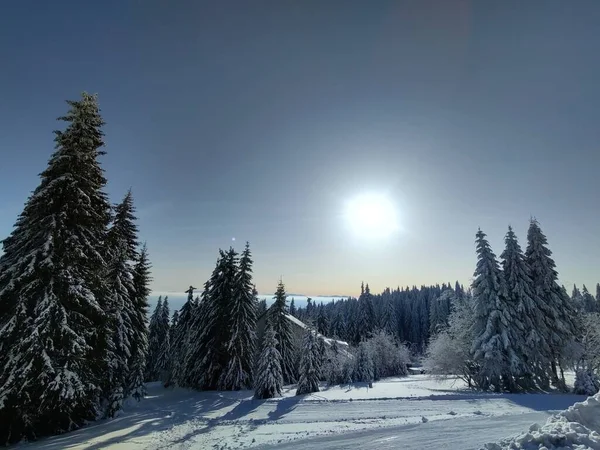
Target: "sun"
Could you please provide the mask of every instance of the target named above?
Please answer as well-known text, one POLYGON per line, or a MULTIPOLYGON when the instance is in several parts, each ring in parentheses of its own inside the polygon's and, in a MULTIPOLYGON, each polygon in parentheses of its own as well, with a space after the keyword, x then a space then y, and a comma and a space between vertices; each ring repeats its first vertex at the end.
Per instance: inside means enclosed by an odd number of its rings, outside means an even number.
POLYGON ((375 239, 388 237, 398 230, 398 219, 396 209, 394 205, 390 199, 384 195, 378 194, 363 194, 347 202, 345 216, 349 226, 356 235, 364 238, 375 239))

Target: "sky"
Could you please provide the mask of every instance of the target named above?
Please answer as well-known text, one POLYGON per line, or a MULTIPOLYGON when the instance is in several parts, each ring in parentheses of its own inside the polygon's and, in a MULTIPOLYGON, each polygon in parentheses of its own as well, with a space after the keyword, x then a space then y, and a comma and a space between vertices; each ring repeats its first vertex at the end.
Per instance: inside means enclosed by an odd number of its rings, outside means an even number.
POLYGON ((249 240, 254 256, 254 278, 260 293, 273 293, 280 276, 290 292, 312 295, 357 295, 363 280, 376 292, 390 287, 471 280, 476 261, 474 241, 478 226, 486 232, 497 255, 501 254, 507 225, 512 224, 524 247, 529 219, 535 215, 547 237, 563 284, 600 282, 600 176, 600 57, 600 1, 523 0, 357 1, 348 0, 175 2, 148 0, 89 2, 72 1, 44 2, 26 0, 3 4, 0 22, 0 236, 7 236, 54 148, 52 131, 62 125, 55 120, 66 111, 65 99, 76 99, 82 91, 98 93, 106 134, 106 154, 101 161, 109 180, 107 192, 116 203, 131 186, 137 204, 141 239, 146 241, 152 258, 155 293, 184 291, 191 283, 199 287, 209 276, 220 248, 241 247, 249 240), (344 210, 348 201, 367 192, 384 195, 397 211, 399 229, 384 239, 372 240, 351 231, 344 210))

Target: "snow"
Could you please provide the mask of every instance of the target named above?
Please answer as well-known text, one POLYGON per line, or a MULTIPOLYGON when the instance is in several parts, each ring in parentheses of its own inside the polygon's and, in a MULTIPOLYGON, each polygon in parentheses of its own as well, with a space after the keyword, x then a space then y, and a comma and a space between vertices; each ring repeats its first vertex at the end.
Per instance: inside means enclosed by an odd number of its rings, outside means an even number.
POLYGON ((428 375, 414 375, 403 378, 389 378, 375 383, 370 390, 365 383, 328 388, 322 384, 321 392, 303 396, 295 396, 295 385, 285 386, 282 399, 252 400, 253 391, 223 392, 198 392, 177 388, 164 389, 160 383, 148 383, 148 396, 139 403, 128 402, 125 411, 115 419, 93 423, 89 426, 71 433, 21 445, 19 449, 68 450, 97 449, 185 449, 192 450, 257 447, 284 449, 312 449, 375 448, 379 450, 395 448, 410 449, 478 449, 488 442, 497 441, 527 429, 532 422, 544 422, 553 412, 564 409, 586 397, 554 394, 484 394, 471 392, 458 378, 449 378, 439 382, 428 375))
MULTIPOLYGON (((344 341, 336 340, 329 338, 326 337, 319 333, 317 333, 317 337, 319 337, 323 339, 328 345, 331 345, 334 340, 337 344, 341 346, 348 347, 348 343, 344 341)), ((285 317, 290 321, 294 323, 304 329, 306 329, 307 325, 295 317, 289 314, 286 314, 285 317)))
POLYGON ((484 447, 489 450, 547 449, 562 450, 570 449, 587 450, 600 450, 600 393, 582 402, 574 405, 547 420, 546 424, 542 426, 534 424, 530 427, 529 431, 515 438, 505 440, 498 444, 489 444, 484 447))

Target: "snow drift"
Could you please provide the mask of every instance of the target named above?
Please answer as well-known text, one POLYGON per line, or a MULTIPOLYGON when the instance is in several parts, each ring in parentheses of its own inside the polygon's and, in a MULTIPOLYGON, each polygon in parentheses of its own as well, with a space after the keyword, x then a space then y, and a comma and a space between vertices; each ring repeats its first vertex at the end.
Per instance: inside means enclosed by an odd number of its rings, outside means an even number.
POLYGON ((548 419, 545 425, 541 426, 537 424, 532 425, 527 433, 502 441, 498 444, 486 444, 483 450, 565 450, 569 449, 580 450, 600 450, 600 393, 582 402, 576 404, 548 419))

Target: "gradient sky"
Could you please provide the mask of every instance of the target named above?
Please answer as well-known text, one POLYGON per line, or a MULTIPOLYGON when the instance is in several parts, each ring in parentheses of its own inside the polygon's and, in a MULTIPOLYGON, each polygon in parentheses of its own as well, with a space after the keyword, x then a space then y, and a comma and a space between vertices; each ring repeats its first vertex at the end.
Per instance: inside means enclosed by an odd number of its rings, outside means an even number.
POLYGON ((0 14, 0 236, 6 237, 53 149, 52 132, 66 107, 62 100, 75 98, 84 90, 98 93, 106 127, 107 155, 101 160, 109 179, 108 193, 115 202, 132 186, 138 209, 141 237, 147 241, 154 266, 154 291, 181 291, 191 283, 199 287, 210 274, 219 247, 250 240, 255 259, 255 278, 259 292, 273 292, 280 275, 292 293, 356 295, 363 279, 377 292, 386 286, 470 280, 475 266, 474 239, 478 226, 488 234, 496 254, 501 254, 507 224, 512 224, 524 246, 529 217, 537 216, 553 250, 563 284, 600 282, 600 33, 600 1, 348 1, 155 1, 24 1, 3 3, 0 14), (351 235, 341 216, 345 201, 364 192, 385 192, 398 207, 403 231, 374 245, 351 235))

